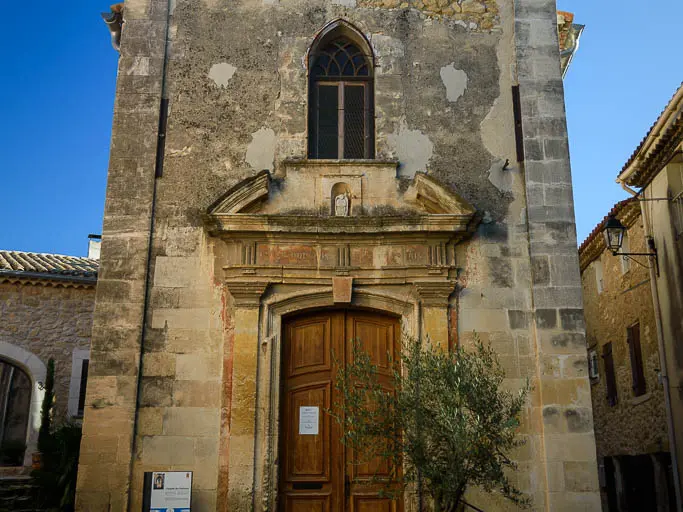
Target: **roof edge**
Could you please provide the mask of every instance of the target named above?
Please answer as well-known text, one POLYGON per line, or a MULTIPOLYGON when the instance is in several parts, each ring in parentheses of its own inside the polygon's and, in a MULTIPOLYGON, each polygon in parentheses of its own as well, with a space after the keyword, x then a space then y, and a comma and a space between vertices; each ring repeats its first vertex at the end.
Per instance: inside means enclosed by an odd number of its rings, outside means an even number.
POLYGON ((580 265, 580 271, 583 272, 588 265, 602 254, 606 247, 605 241, 603 236, 601 236, 604 226, 610 216, 615 216, 627 227, 631 227, 641 214, 638 199, 635 197, 630 197, 615 204, 608 214, 601 220, 591 232, 578 249, 580 265))
POLYGON ((671 142, 670 138, 679 139, 673 141, 676 147, 683 139, 683 82, 674 95, 622 169, 617 178, 617 183, 625 183, 632 186, 643 187, 653 178, 653 174, 661 170, 655 166, 661 163, 661 159, 652 159, 652 156, 659 154, 664 150, 667 142, 671 142))

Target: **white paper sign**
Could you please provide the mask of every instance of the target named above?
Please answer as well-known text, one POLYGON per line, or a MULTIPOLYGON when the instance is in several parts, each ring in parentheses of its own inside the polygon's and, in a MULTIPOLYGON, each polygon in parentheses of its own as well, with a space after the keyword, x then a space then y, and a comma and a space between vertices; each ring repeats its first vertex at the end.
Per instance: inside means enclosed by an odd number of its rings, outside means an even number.
POLYGON ((301 406, 299 413, 299 435, 319 435, 319 407, 305 406, 301 406))
POLYGON ((183 471, 179 472, 157 472, 153 473, 151 495, 151 512, 190 512, 191 493, 192 481, 192 472, 183 471))

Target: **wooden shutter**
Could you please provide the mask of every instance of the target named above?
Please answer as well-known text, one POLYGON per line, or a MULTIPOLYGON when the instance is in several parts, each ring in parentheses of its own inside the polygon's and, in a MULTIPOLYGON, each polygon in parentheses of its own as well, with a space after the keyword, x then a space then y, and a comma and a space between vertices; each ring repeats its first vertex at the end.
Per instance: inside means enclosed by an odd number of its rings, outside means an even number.
POLYGON ((639 396, 645 394, 646 388, 642 358, 642 354, 640 340, 640 328, 639 323, 632 326, 627 329, 627 340, 629 345, 631 366, 633 388, 634 396, 639 396))
POLYGON ((612 342, 604 344, 603 349, 603 357, 605 368, 605 372, 607 392, 607 400, 610 406, 613 406, 617 404, 617 388, 612 351, 612 342))
POLYGON ((85 358, 82 362, 81 376, 80 381, 79 399, 78 404, 78 416, 83 416, 84 410, 87 381, 89 364, 89 360, 85 358))

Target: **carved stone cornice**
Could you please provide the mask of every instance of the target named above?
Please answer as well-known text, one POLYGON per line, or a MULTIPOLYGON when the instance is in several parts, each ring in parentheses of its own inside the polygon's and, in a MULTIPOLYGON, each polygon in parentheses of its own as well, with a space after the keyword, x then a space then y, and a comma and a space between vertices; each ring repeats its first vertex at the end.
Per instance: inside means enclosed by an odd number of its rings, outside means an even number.
POLYGON ((455 282, 445 281, 440 281, 438 282, 420 282, 414 283, 415 292, 422 304, 429 307, 447 307, 449 302, 449 297, 454 291, 456 286, 455 282))
POLYGON ((261 297, 270 283, 266 281, 231 281, 226 283, 229 291, 233 298, 235 306, 239 308, 259 308, 261 297))

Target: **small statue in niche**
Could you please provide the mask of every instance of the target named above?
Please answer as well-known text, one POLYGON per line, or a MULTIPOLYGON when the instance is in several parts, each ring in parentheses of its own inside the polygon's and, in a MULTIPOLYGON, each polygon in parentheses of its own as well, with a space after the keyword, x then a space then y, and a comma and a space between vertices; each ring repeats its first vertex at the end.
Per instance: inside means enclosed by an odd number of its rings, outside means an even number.
POLYGON ((335 196, 334 209, 334 216, 349 216, 349 195, 348 191, 343 193, 335 196))

